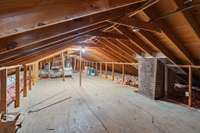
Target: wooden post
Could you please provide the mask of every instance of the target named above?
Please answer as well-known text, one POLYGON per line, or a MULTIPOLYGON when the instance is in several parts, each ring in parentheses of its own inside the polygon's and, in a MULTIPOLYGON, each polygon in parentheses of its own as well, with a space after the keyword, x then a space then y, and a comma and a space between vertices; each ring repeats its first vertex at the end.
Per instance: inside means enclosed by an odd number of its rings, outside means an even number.
POLYGON ((39 63, 37 62, 36 61, 34 65, 33 63, 33 76, 32 74, 33 80, 33 85, 35 85, 38 80, 39 74, 39 65, 38 67, 39 63))
POLYGON ((188 89, 189 95, 188 100, 188 104, 191 108, 192 104, 192 68, 193 67, 189 66, 189 79, 188 77, 189 83, 189 91, 188 89))
POLYGON ((28 90, 27 89, 27 66, 26 65, 22 66, 24 67, 24 82, 23 95, 25 97, 27 97, 28 90))
POLYGON ((48 61, 48 78, 50 78, 50 73, 51 65, 50 61, 48 61))
POLYGON ((96 66, 95 67, 97 72, 98 70, 98 63, 96 61, 96 66))
POLYGON ((42 60, 40 63, 39 61, 39 70, 41 70, 43 66, 42 60))
POLYGON ((80 88, 82 85, 82 53, 80 49, 80 65, 79 63, 80 67, 79 65, 79 71, 80 75, 78 76, 80 76, 79 81, 80 88))
POLYGON ((167 94, 168 90, 168 67, 169 66, 165 65, 165 84, 164 82, 165 86, 164 84, 165 88, 165 97, 166 97, 169 95, 167 94))
POLYGON ((122 83, 126 82, 125 81, 125 64, 122 64, 122 83))
POLYGON ((86 69, 85 68, 85 61, 83 59, 82 63, 83 65, 82 66, 82 70, 86 69))
POLYGON ((36 85, 35 84, 35 62, 32 66, 32 86, 36 85))
POLYGON ((102 63, 100 63, 100 76, 102 76, 102 63))
POLYGON ((76 58, 74 58, 74 71, 76 71, 76 66, 77 62, 76 58))
POLYGON ((19 107, 20 105, 20 67, 17 67, 16 70, 16 80, 15 84, 16 88, 15 93, 15 99, 16 97, 15 102, 15 108, 19 107))
POLYGON ((29 90, 33 89, 32 88, 32 69, 31 71, 32 67, 33 66, 29 65, 29 90))
POLYGON ((115 73, 114 63, 112 63, 112 78, 113 82, 115 78, 114 72, 115 73))
POLYGON ((7 70, 5 69, 3 70, 1 70, 0 73, 0 80, 1 78, 0 85, 0 97, 1 95, 0 100, 0 113, 6 113, 7 111, 7 70))
POLYGON ((65 72, 64 74, 65 61, 64 53, 62 51, 61 55, 62 63, 62 78, 64 82, 65 80, 65 72))
POLYGON ((105 63, 105 76, 107 79, 107 63, 105 63))

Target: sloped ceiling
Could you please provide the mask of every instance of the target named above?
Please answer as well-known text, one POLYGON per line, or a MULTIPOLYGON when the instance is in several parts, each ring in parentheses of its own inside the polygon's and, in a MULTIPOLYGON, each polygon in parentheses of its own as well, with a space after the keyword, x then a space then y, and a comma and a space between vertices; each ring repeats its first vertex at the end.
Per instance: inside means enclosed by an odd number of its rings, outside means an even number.
POLYGON ((91 51, 84 57, 94 61, 108 61, 131 62, 137 62, 137 56, 154 56, 163 55, 167 57, 176 64, 189 64, 200 65, 200 41, 199 37, 200 33, 199 22, 199 7, 200 1, 198 0, 190 2, 183 0, 75 0, 71 1, 61 0, 51 0, 47 1, 39 0, 21 0, 19 1, 14 0, 0 1, 0 8, 0 62, 1 66, 4 66, 29 63, 69 47, 79 47, 83 45, 91 51))

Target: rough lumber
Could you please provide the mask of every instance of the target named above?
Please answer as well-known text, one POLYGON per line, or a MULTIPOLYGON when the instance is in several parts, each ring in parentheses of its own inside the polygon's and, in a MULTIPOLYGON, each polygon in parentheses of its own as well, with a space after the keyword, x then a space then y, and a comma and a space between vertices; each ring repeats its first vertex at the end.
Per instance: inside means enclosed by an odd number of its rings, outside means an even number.
POLYGON ((188 105, 191 106, 192 106, 192 69, 190 65, 189 67, 189 76, 188 81, 189 85, 187 86, 189 86, 188 91, 189 96, 188 97, 188 105))
POLYGON ((64 54, 65 53, 61 52, 61 56, 62 64, 62 78, 64 82, 65 80, 65 73, 64 69, 65 65, 65 59, 64 54))
POLYGON ((28 36, 32 36, 33 37, 25 40, 23 40, 24 45, 25 45, 36 40, 42 36, 43 38, 44 39, 58 34, 63 33, 67 31, 71 31, 75 29, 80 29, 80 27, 89 26, 89 25, 93 25, 100 22, 104 22, 107 20, 114 18, 119 18, 129 13, 134 11, 142 5, 144 4, 144 2, 138 3, 133 2, 126 5, 113 8, 107 9, 103 11, 96 12, 92 14, 86 15, 76 18, 70 20, 66 20, 52 24, 46 25, 40 27, 34 28, 30 30, 25 31, 4 37, 0 39, 0 44, 2 44, 6 45, 12 42, 16 42, 16 40, 19 40, 26 37, 28 38, 28 36), (49 33, 45 35, 44 33, 49 33))
POLYGON ((23 94, 24 97, 27 97, 28 92, 27 83, 27 66, 25 65, 23 65, 24 73, 24 81, 23 94))
POLYGON ((122 81, 124 84, 125 78, 125 64, 122 64, 122 81))
POLYGON ((28 68, 28 73, 29 71, 28 77, 29 77, 28 81, 29 85, 27 86, 29 86, 29 90, 33 89, 32 88, 32 65, 29 65, 28 68))
POLYGON ((19 107, 20 105, 20 67, 17 67, 16 70, 16 77, 15 88, 16 86, 15 95, 15 108, 19 107))
POLYGON ((144 52, 150 54, 148 55, 153 55, 153 52, 151 51, 153 51, 143 40, 138 37, 137 37, 136 33, 135 33, 128 28, 123 26, 117 26, 119 27, 115 27, 120 31, 126 36, 130 39, 130 41, 136 45, 144 51, 144 52))
POLYGON ((0 73, 0 84, 1 82, 0 87, 0 96, 1 94, 0 101, 0 115, 2 113, 6 113, 7 111, 7 69, 3 69, 5 70, 1 70, 0 73))
POLYGON ((149 22, 141 21, 134 18, 131 18, 126 16, 119 19, 113 20, 111 20, 112 23, 117 24, 130 28, 134 29, 134 28, 147 31, 150 32, 161 32, 161 30, 155 25, 149 22))
POLYGON ((115 70, 114 63, 112 63, 112 78, 113 82, 115 78, 115 70))
POLYGON ((17 49, 8 51, 1 53, 0 54, 0 63, 2 64, 9 61, 15 61, 13 60, 18 59, 28 55, 32 54, 36 52, 39 52, 45 49, 46 48, 56 47, 56 46, 61 44, 62 43, 66 43, 67 41, 71 41, 78 38, 80 36, 87 34, 87 33, 96 30, 100 30, 98 29, 104 28, 110 25, 107 23, 103 23, 98 25, 86 27, 80 30, 75 30, 69 33, 61 34, 63 35, 51 37, 50 39, 45 39, 41 41, 33 42, 32 43, 27 45, 28 46, 21 47, 17 49), (2 58, 3 57, 5 58, 2 58))
POLYGON ((128 38, 121 34, 117 33, 108 32, 98 31, 94 31, 96 32, 92 32, 88 33, 89 35, 101 37, 110 38, 119 39, 123 39, 127 40, 128 38))
POLYGON ((118 53, 118 54, 122 54, 121 55, 129 60, 131 61, 129 62, 137 62, 137 61, 134 56, 134 53, 132 53, 127 50, 123 47, 121 47, 121 46, 118 42, 114 40, 111 40, 103 38, 100 40, 103 40, 101 41, 105 43, 103 44, 108 44, 114 49, 119 52, 118 53))
POLYGON ((116 57, 116 60, 117 58, 119 62, 121 60, 126 62, 130 62, 130 60, 127 60, 122 54, 117 52, 113 47, 105 43, 98 39, 98 40, 95 41, 102 46, 104 47, 102 48, 105 52, 106 50, 107 55, 110 55, 116 57))

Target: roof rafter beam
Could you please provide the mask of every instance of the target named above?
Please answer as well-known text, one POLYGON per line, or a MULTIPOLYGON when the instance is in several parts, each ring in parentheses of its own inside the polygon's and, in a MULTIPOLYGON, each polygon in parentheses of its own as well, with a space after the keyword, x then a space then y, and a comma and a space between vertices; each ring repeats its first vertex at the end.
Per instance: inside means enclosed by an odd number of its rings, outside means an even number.
POLYGON ((154 54, 152 50, 143 40, 138 37, 137 36, 136 34, 127 27, 122 26, 119 26, 115 28, 124 34, 124 35, 128 37, 130 41, 136 45, 146 53, 148 53, 148 54, 153 56, 153 54, 154 54))
MULTIPOLYGON (((186 12, 182 12, 182 13, 185 18, 189 23, 191 27, 192 27, 194 31, 197 35, 199 38, 200 36, 200 27, 196 19, 194 19, 196 18, 191 16, 193 15, 189 12, 185 11, 186 12)), ((185 7, 186 9, 188 6, 192 6, 191 7, 196 4, 197 6, 197 3, 199 7, 200 5, 200 3, 194 2, 196 1, 190 1, 192 2, 186 5, 182 5, 185 4, 181 2, 183 1, 178 0, 174 0, 174 1, 178 7, 183 8, 185 7)))
POLYGON ((16 42, 21 39, 23 40, 23 44, 19 44, 22 46, 26 45, 26 44, 34 41, 39 39, 38 38, 44 37, 43 38, 43 39, 52 36, 63 33, 67 31, 70 32, 74 30, 75 29, 79 29, 86 26, 91 25, 93 25, 101 23, 114 18, 119 18, 124 16, 128 13, 136 11, 138 8, 142 6, 145 2, 138 3, 133 2, 129 2, 131 3, 125 5, 112 8, 101 11, 96 12, 92 14, 86 15, 84 15, 80 17, 74 18, 70 20, 66 20, 52 24, 48 24, 43 26, 31 29, 26 31, 20 32, 7 36, 0 38, 0 44, 2 44, 6 48, 8 43, 9 44, 13 42, 16 42), (28 37, 32 36, 32 38, 31 39, 28 37))
POLYGON ((133 54, 136 54, 131 52, 127 49, 125 49, 127 48, 120 45, 122 44, 117 41, 104 38, 100 39, 102 40, 106 43, 108 43, 119 52, 123 54, 125 56, 127 57, 125 58, 129 58, 134 60, 134 62, 138 62, 137 61, 134 57, 135 55, 133 54))
POLYGON ((127 60, 126 60, 120 56, 117 56, 114 50, 113 52, 113 49, 110 49, 110 47, 105 46, 103 43, 98 40, 95 40, 94 44, 95 42, 95 45, 99 46, 99 48, 101 51, 102 52, 106 55, 110 57, 110 58, 115 60, 118 61, 122 61, 127 62, 127 60))
POLYGON ((114 20, 110 20, 109 22, 120 25, 128 27, 134 29, 138 29, 147 31, 152 32, 161 32, 161 30, 155 25, 149 22, 141 21, 134 18, 132 18, 125 16, 125 17, 118 19, 114 20))
POLYGON ((50 38, 52 39, 45 41, 47 40, 42 41, 37 43, 31 44, 27 46, 19 48, 13 51, 3 52, 5 53, 0 53, 0 62, 3 61, 4 61, 4 62, 9 60, 9 59, 11 60, 15 58, 19 57, 23 54, 26 53, 28 54, 34 50, 37 50, 42 48, 49 47, 53 45, 57 45, 56 44, 68 41, 75 39, 80 36, 82 35, 82 36, 88 33, 89 32, 96 30, 98 30, 102 28, 104 28, 108 26, 107 24, 105 25, 101 25, 101 23, 98 27, 98 25, 92 26, 79 30, 69 33, 63 35, 58 37, 50 38), (81 32, 79 33, 77 35, 77 32, 81 32), (69 37, 66 37, 67 36, 69 37))
POLYGON ((163 42, 158 41, 158 39, 152 34, 146 31, 140 31, 141 35, 147 39, 147 40, 151 42, 151 44, 155 46, 157 48, 165 55, 171 60, 176 63, 178 64, 182 64, 182 61, 173 55, 173 53, 172 53, 164 47, 165 46, 161 43, 163 42))
POLYGON ((126 42, 122 40, 117 39, 118 42, 125 47, 126 47, 131 50, 133 51, 131 52, 133 52, 141 56, 142 56, 143 51, 135 45, 130 42, 131 41, 126 41, 126 42))
MULTIPOLYGON (((167 26, 166 28, 166 23, 162 20, 158 20, 160 21, 155 21, 155 25, 156 23, 158 27, 159 26, 162 31, 174 45, 182 54, 187 62, 187 63, 192 64, 197 64, 198 61, 193 57, 191 53, 189 53, 189 52, 182 44, 182 43, 173 33, 167 26)), ((151 12, 144 12, 145 14, 151 18, 151 15, 155 15, 155 10, 152 9, 151 12)))
POLYGON ((108 50, 107 53, 115 56, 119 58, 119 62, 121 59, 121 61, 128 62, 133 62, 131 61, 126 58, 120 53, 116 51, 113 47, 103 42, 99 39, 96 39, 95 42, 99 43, 97 44, 102 44, 100 45, 105 47, 103 48, 108 50))
POLYGON ((122 34, 116 33, 107 32, 101 31, 96 31, 88 33, 89 35, 101 37, 110 38, 119 39, 123 39, 127 40, 128 38, 122 34))

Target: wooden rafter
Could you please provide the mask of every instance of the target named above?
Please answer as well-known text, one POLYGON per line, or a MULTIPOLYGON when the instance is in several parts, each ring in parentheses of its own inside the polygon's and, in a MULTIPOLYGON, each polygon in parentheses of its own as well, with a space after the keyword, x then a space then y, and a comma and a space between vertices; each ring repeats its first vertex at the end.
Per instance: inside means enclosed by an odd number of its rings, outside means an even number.
POLYGON ((123 53, 119 52, 113 47, 115 45, 111 44, 110 44, 100 39, 96 40, 108 49, 110 50, 110 54, 111 52, 120 57, 126 62, 134 62, 134 60, 127 58, 123 53))
POLYGON ((142 55, 143 51, 135 45, 129 41, 126 41, 117 39, 117 41, 125 47, 126 47, 131 50, 135 53, 139 55, 142 55))
POLYGON ((97 49, 100 51, 105 55, 116 61, 121 61, 126 62, 126 60, 120 56, 116 55, 115 51, 112 50, 114 49, 110 49, 110 48, 105 46, 103 43, 98 40, 96 40, 95 44, 96 42, 96 46, 97 44, 100 48, 97 49))
POLYGON ((129 50, 124 47, 123 47, 116 41, 110 39, 102 38, 101 40, 104 42, 109 44, 120 53, 121 53, 125 56, 127 57, 125 58, 129 58, 133 60, 133 62, 137 62, 137 59, 136 61, 134 53, 130 52, 129 50))
POLYGON ((0 54, 1 55, 0 57, 0 61, 3 65, 4 62, 7 62, 14 59, 18 58, 22 56, 25 56, 37 51, 37 52, 44 49, 44 48, 51 47, 58 45, 61 43, 65 43, 65 42, 73 40, 82 35, 84 35, 94 30, 100 29, 105 27, 107 25, 101 26, 100 27, 96 26, 95 27, 97 28, 92 28, 92 27, 75 31, 69 34, 72 36, 67 37, 63 36, 63 38, 59 39, 56 38, 57 41, 46 42, 45 41, 43 42, 37 43, 33 45, 31 45, 24 47, 18 49, 14 51, 7 52, 0 54), (77 32, 81 32, 79 33, 77 35, 77 32))
POLYGON ((117 24, 128 27, 134 29, 134 28, 147 31, 152 32, 161 32, 161 30, 155 25, 149 22, 141 21, 137 19, 131 18, 126 16, 120 19, 112 20, 111 21, 112 23, 117 24))
POLYGON ((20 47, 26 45, 26 44, 34 41, 37 40, 42 37, 42 39, 49 38, 49 37, 69 31, 69 32, 75 29, 80 29, 86 26, 98 24, 102 22, 104 22, 110 19, 122 17, 122 16, 126 15, 126 14, 134 11, 142 5, 145 3, 141 2, 143 3, 137 3, 133 2, 126 5, 108 9, 103 11, 96 12, 92 14, 83 16, 70 20, 66 20, 52 24, 50 24, 42 26, 25 31, 17 33, 15 33, 11 35, 0 38, 0 44, 2 44, 2 48, 6 49, 8 44, 15 42, 19 43, 18 42, 18 40, 23 40, 23 44, 20 44, 20 47), (31 35, 31 39, 30 37, 31 35))
POLYGON ((150 46, 147 45, 149 44, 147 44, 141 39, 136 35, 137 34, 133 32, 133 31, 126 27, 122 26, 117 26, 119 27, 115 27, 126 36, 128 37, 130 41, 136 45, 137 45, 137 47, 141 48, 144 52, 150 54, 148 55, 153 55, 154 53, 154 52, 150 46))
POLYGON ((100 37, 110 38, 119 39, 127 39, 125 40, 129 39, 127 37, 123 35, 118 33, 114 33, 101 31, 96 31, 88 33, 90 35, 100 37))
POLYGON ((174 54, 167 49, 166 48, 165 46, 164 48, 164 44, 160 41, 159 40, 157 37, 150 33, 145 31, 140 31, 141 35, 144 37, 156 47, 164 54, 170 59, 174 62, 178 64, 182 64, 182 61, 175 56, 174 55, 174 54))
POLYGON ((56 37, 51 38, 51 39, 40 41, 36 43, 32 43, 24 47, 21 47, 17 49, 0 53, 0 62, 3 61, 11 60, 21 56, 22 55, 26 54, 24 53, 30 54, 32 52, 37 51, 46 47, 48 47, 61 43, 72 40, 82 35, 82 36, 88 33, 89 32, 103 28, 104 28, 110 25, 105 24, 101 25, 103 24, 88 27, 80 30, 76 30, 70 33, 64 34, 62 36, 56 37), (78 35, 77 33, 78 31, 78 35))
MULTIPOLYGON (((189 23, 192 28, 197 35, 199 38, 200 36, 200 28, 199 24, 198 24, 196 19, 193 17, 192 18, 192 14, 190 12, 186 11, 184 12, 182 12, 182 13, 185 18, 189 23)), ((186 5, 182 5, 185 3, 181 0, 174 0, 174 1, 179 8, 183 8, 189 6, 193 5, 191 4, 195 4, 198 2, 192 1, 191 2, 188 6, 188 4, 186 5)))
MULTIPOLYGON (((156 21, 153 23, 157 24, 157 25, 168 38, 168 39, 172 41, 170 42, 173 42, 174 46, 178 48, 177 49, 181 52, 188 64, 196 64, 198 61, 195 59, 196 58, 191 55, 193 54, 190 54, 188 50, 183 46, 181 41, 176 37, 170 29, 170 28, 166 26, 166 23, 162 20, 158 20, 160 21, 156 21)), ((156 10, 151 9, 151 12, 145 12, 147 16, 152 17, 150 16, 155 16, 155 12, 156 10)))

